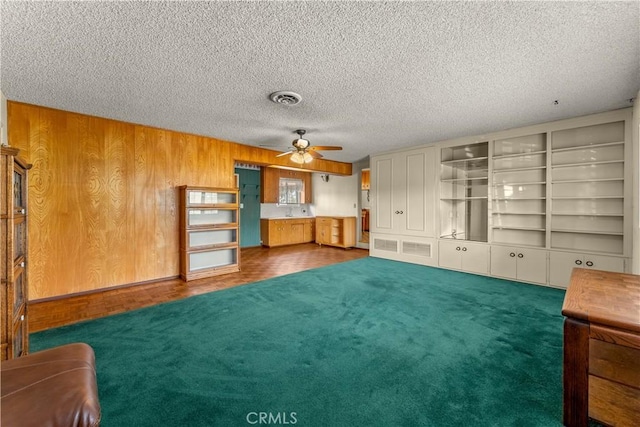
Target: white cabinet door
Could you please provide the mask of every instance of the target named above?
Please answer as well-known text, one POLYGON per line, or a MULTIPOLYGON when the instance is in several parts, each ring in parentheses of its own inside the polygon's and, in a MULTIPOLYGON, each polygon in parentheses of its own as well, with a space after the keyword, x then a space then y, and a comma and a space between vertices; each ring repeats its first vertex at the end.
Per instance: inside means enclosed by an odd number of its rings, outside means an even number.
POLYGON ((393 178, 394 168, 394 157, 391 155, 374 157, 371 160, 371 187, 370 191, 371 203, 371 222, 370 224, 371 232, 392 233, 394 226, 394 205, 398 203, 394 198, 394 193, 393 188, 394 182, 393 178))
POLYGON ((372 199, 371 224, 371 231, 395 234, 415 235, 425 237, 433 237, 435 233, 435 148, 428 147, 421 149, 373 157, 371 163, 371 195, 372 199))
POLYGON ((568 286, 573 268, 584 268, 609 271, 618 272, 624 272, 624 258, 579 253, 550 251, 549 270, 549 283, 553 286, 565 288, 568 286))
POLYGON ((430 237, 435 236, 435 148, 429 147, 424 149, 414 150, 403 154, 400 159, 402 163, 400 170, 403 176, 400 180, 405 182, 404 195, 399 199, 404 199, 404 213, 400 213, 397 231, 403 234, 430 237))
POLYGON ((547 280, 547 252, 543 250, 539 250, 527 248, 520 248, 517 252, 516 256, 517 262, 517 279, 524 281, 545 284, 547 280))
POLYGON ((515 248, 502 246, 492 246, 491 248, 490 269, 491 275, 511 279, 517 279, 517 251, 515 248))
POLYGON ((544 284, 546 283, 547 270, 546 251, 527 248, 500 246, 491 246, 491 275, 506 278, 544 284))
POLYGON ((439 265, 443 267, 481 274, 488 274, 489 248, 486 244, 471 243, 463 240, 441 240, 439 246, 439 265))
POLYGON ((461 249, 462 255, 462 270, 469 272, 483 274, 488 274, 489 250, 489 246, 482 244, 464 242, 461 249))
POLYGON ((461 250, 463 241, 459 241, 453 240, 449 241, 441 240, 439 243, 439 252, 438 256, 439 262, 439 266, 446 268, 455 269, 459 270, 462 266, 462 259, 461 261, 462 254, 461 250))

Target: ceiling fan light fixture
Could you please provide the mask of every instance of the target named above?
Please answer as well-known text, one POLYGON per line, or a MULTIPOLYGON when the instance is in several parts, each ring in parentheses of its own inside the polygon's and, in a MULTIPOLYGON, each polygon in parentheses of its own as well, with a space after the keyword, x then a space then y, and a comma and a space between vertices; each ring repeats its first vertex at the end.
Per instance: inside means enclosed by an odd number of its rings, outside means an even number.
MULTIPOLYGON (((305 156, 299 152, 295 151, 297 152, 292 153, 290 160, 294 162, 295 163, 301 164, 305 163, 305 156)), ((305 153, 303 154, 307 154, 309 153, 305 153)))
POLYGON ((305 163, 311 163, 309 162, 313 161, 313 157, 310 153, 306 152, 303 155, 304 164, 305 163))

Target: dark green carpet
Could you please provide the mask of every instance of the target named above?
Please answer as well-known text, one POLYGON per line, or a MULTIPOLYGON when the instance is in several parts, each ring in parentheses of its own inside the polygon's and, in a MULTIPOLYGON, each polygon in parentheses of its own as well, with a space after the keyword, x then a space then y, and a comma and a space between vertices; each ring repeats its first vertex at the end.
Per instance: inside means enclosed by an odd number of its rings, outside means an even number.
MULTIPOLYGON (((248 413, 271 412, 272 421, 308 426, 561 426, 562 315, 564 291, 373 258, 366 258, 256 283, 31 335, 31 351, 77 341, 88 342, 96 351, 100 399, 103 410, 103 427, 160 426, 246 426, 248 413)), ((257 415, 251 415, 249 421, 258 421, 257 415)))

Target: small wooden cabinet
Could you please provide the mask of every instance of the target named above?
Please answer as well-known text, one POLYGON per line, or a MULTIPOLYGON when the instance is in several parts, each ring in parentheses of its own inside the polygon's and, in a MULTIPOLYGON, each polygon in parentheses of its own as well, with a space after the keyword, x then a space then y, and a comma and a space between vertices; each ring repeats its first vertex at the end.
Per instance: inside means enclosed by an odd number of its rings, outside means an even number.
POLYGON ((366 169, 368 170, 362 170, 361 179, 361 189, 364 190, 370 190, 370 170, 366 169))
POLYGON ((0 216, 2 240, 0 260, 1 260, 1 275, 0 298, 1 314, 0 324, 1 346, 0 359, 4 360, 19 357, 28 353, 29 346, 28 323, 27 319, 28 309, 28 291, 27 268, 28 251, 27 228, 27 171, 31 166, 18 157, 19 150, 8 147, 1 147, 0 180, 1 195, 0 200, 0 216))
POLYGON ((330 217, 322 216, 316 218, 316 234, 315 241, 320 245, 327 245, 345 248, 349 248, 355 246, 356 242, 356 217, 330 217))
POLYGON ((271 247, 312 242, 314 240, 315 228, 315 218, 276 218, 274 219, 261 219, 261 238, 263 246, 271 247))
POLYGON ((180 190, 180 277, 186 281, 239 271, 240 267, 239 240, 239 221, 238 190, 182 186, 180 190))
POLYGON ((311 173, 270 167, 263 167, 261 170, 261 203, 280 203, 279 194, 280 178, 285 178, 298 179, 302 180, 303 186, 302 203, 312 203, 312 194, 311 173))

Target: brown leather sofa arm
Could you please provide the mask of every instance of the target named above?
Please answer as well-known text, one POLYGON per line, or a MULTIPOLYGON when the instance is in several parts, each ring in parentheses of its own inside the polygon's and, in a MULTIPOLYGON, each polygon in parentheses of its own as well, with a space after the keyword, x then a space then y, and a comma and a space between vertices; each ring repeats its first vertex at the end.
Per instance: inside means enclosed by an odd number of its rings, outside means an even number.
POLYGON ((91 427, 100 426, 101 410, 98 397, 94 351, 89 345, 82 343, 74 343, 30 354, 20 358, 3 361, 0 366, 1 374, 1 407, 0 424, 4 427, 39 427, 43 426, 62 427, 91 427))

